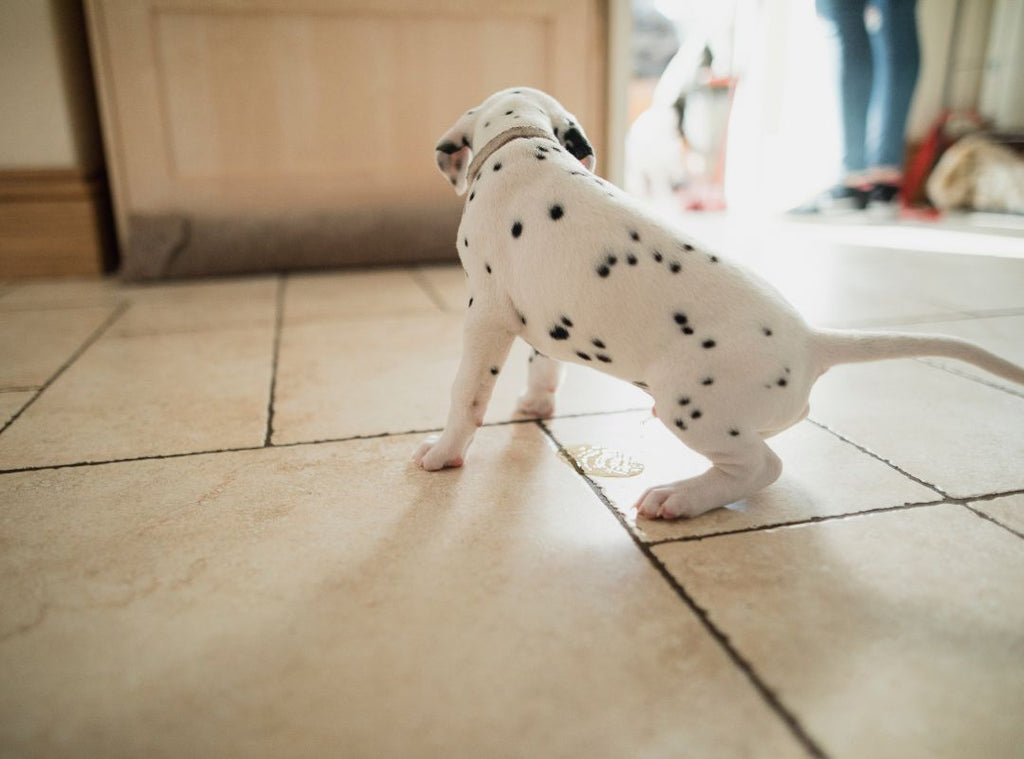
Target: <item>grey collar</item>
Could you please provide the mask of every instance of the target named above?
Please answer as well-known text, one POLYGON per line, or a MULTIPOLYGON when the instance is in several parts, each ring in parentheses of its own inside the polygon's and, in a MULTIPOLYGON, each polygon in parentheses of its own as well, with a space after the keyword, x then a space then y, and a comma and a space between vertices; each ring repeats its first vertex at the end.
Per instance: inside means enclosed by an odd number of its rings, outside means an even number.
POLYGON ((520 138, 531 138, 538 137, 545 138, 553 142, 557 142, 550 132, 537 127, 527 126, 518 126, 501 132, 486 143, 482 149, 474 156, 467 173, 467 181, 471 182, 486 160, 499 149, 513 140, 520 138))

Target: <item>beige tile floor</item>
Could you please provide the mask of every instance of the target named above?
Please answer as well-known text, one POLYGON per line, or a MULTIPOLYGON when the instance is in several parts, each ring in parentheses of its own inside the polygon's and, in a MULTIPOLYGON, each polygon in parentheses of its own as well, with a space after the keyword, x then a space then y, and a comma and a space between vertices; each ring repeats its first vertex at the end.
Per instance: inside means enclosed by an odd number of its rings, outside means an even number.
MULTIPOLYGON (((787 468, 779 482, 746 501, 686 523, 638 522, 629 505, 649 485, 699 471, 705 465, 652 418, 646 394, 581 367, 569 368, 556 419, 540 422, 515 416, 528 350, 517 345, 464 469, 427 475, 408 461, 423 434, 442 426, 466 297, 460 269, 438 266, 364 272, 308 274, 127 287, 108 280, 9 283, 0 297, 0 756, 733 757, 1020 757, 1024 737, 1024 390, 945 361, 901 361, 834 369, 815 388, 811 418, 774 440, 787 468), (606 446, 644 465, 636 478, 585 477, 563 454, 579 444, 606 446)), ((773 241, 738 250, 818 322, 944 331, 968 337, 1019 361, 1024 359, 1024 260, 800 242, 773 241)))

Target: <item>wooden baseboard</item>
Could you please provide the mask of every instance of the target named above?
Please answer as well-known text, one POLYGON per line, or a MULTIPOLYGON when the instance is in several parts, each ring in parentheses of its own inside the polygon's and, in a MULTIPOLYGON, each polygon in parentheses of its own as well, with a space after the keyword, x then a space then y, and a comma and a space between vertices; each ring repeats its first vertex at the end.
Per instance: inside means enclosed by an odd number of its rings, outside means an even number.
POLYGON ((47 276, 98 274, 110 269, 114 259, 114 246, 108 196, 104 177, 100 174, 87 175, 75 169, 0 170, 0 279, 47 276))

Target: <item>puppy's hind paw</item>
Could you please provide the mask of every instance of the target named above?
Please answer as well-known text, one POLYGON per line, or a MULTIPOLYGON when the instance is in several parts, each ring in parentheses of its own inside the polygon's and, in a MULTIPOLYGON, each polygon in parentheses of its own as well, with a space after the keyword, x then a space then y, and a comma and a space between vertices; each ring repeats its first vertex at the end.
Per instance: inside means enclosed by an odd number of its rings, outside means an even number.
POLYGON ((436 471, 446 468, 455 468, 463 466, 463 459, 462 454, 451 451, 441 444, 439 436, 431 436, 417 449, 413 456, 413 460, 418 466, 427 471, 436 471))
POLYGON ((534 418, 549 418, 553 416, 555 407, 554 400, 555 396, 551 393, 527 393, 519 397, 516 410, 519 414, 534 418))

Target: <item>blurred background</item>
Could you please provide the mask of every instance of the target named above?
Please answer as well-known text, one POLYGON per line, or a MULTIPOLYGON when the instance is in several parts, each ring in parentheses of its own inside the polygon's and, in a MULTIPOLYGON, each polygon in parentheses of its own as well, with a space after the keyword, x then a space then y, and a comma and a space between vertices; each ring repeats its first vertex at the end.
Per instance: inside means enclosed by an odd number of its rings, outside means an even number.
MULTIPOLYGON (((0 278, 117 272, 127 280, 454 260, 454 231, 462 205, 435 171, 433 145, 457 115, 503 86, 528 85, 549 91, 580 118, 598 152, 598 173, 649 201, 652 208, 684 224, 731 226, 739 217, 774 218, 836 180, 840 149, 835 77, 827 34, 811 0, 505 0, 3 0, 0 14, 0 278)), ((1024 0, 919 0, 916 9, 922 60, 907 127, 906 165, 918 171, 895 220, 871 230, 884 238, 923 228, 963 230, 991 235, 992 245, 967 240, 974 251, 1021 256, 1024 171, 1019 150, 1024 129, 1024 0), (982 172, 972 154, 945 173, 959 192, 930 196, 927 181, 948 148, 966 135, 991 135, 1001 152, 982 172), (974 191, 980 181, 995 192, 974 191)))

